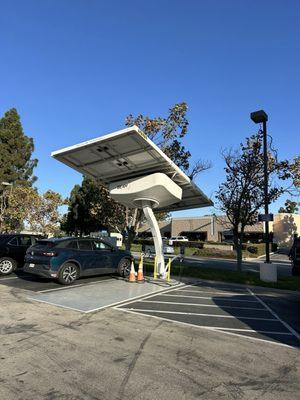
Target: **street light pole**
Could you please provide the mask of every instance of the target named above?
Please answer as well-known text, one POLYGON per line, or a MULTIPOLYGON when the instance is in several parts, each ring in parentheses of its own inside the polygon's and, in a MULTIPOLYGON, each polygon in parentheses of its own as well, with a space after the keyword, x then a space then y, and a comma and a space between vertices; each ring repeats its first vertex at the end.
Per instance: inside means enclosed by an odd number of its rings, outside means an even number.
MULTIPOLYGON (((268 163, 267 142, 267 126, 266 121, 263 121, 263 143, 264 165, 264 201, 265 215, 269 215, 269 205, 268 184, 268 163)), ((270 264, 270 250, 269 246, 270 242, 269 231, 269 219, 267 218, 265 222, 265 243, 266 247, 265 250, 266 254, 266 258, 265 262, 270 264)))
POLYGON ((268 115, 263 110, 259 110, 250 114, 251 119, 256 123, 263 123, 263 150, 264 172, 264 199, 265 221, 265 252, 266 256, 265 263, 270 263, 270 251, 269 246, 270 242, 269 231, 269 206, 268 183, 268 162, 267 139, 267 127, 268 115))

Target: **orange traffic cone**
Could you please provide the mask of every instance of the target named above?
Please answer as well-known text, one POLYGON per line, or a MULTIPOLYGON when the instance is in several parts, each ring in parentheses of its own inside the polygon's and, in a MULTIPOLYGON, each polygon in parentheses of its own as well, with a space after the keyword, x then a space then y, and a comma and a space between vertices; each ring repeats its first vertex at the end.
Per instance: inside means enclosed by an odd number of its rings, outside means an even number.
POLYGON ((143 267, 143 258, 142 256, 139 264, 139 265, 137 277, 137 281, 138 283, 142 283, 144 282, 143 267))
POLYGON ((128 281, 132 283, 132 282, 136 282, 135 270, 133 260, 131 263, 131 268, 129 276, 128 281))

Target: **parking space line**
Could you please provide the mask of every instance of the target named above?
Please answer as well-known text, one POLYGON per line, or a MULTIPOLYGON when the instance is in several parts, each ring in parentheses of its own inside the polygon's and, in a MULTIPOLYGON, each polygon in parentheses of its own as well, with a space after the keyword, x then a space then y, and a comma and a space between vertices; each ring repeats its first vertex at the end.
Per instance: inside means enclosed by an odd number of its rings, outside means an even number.
MULTIPOLYGON (((87 314, 89 313, 101 310, 102 309, 119 306, 123 306, 129 304, 128 301, 129 300, 123 300, 118 302, 103 306, 91 310, 85 311, 83 312, 87 314)), ((144 295, 139 295, 130 299, 130 303, 133 302, 135 302, 144 297, 151 297, 147 295, 149 294, 142 294, 144 295)), ((160 293, 160 291, 156 291, 154 295, 158 293, 160 293)), ((167 290, 165 289, 161 289, 161 291, 167 290)))
POLYGON ((267 304, 256 295, 248 288, 247 289, 251 295, 258 300, 271 314, 287 328, 300 342, 300 334, 296 331, 287 323, 280 318, 267 304))
POLYGON ((45 293, 54 291, 58 291, 68 289, 78 288, 78 287, 95 285, 98 284, 102 283, 109 282, 113 281, 115 279, 108 279, 99 281, 93 282, 91 282, 79 284, 74 285, 70 286, 66 286, 50 289, 48 289, 35 292, 37 293, 45 293))
MULTIPOLYGON (((185 285, 184 283, 179 283, 176 287, 170 288, 166 288, 160 291, 155 292, 154 294, 149 295, 145 295, 144 298, 147 299, 157 296, 161 296, 178 289, 179 288, 185 285)), ((123 305, 128 305, 132 303, 136 302, 136 300, 130 300, 126 302, 125 301, 123 305)), ((190 286, 189 284, 188 286, 190 286)))
POLYGON ((212 314, 194 313, 185 312, 173 311, 163 311, 159 310, 147 309, 129 308, 134 311, 145 312, 160 313, 164 314, 164 313, 168 314, 185 315, 197 316, 208 317, 222 318, 237 319, 241 320, 244 319, 248 320, 267 321, 277 321, 277 319, 275 318, 263 318, 257 317, 259 318, 241 316, 221 315, 212 314))
MULTIPOLYGON (((192 327, 200 329, 203 329, 215 332, 220 334, 220 333, 229 335, 242 338, 245 339, 267 343, 280 346, 285 347, 292 349, 298 349, 297 347, 278 342, 273 341, 244 335, 233 332, 229 332, 222 330, 225 328, 220 329, 216 329, 215 327, 200 326, 195 324, 188 323, 180 321, 173 320, 168 318, 155 316, 156 315, 138 313, 129 309, 124 308, 114 307, 115 310, 123 312, 130 313, 134 315, 139 314, 139 315, 159 320, 163 320, 171 323, 176 324, 182 325, 186 327, 192 327)), ((253 331, 254 333, 257 331, 253 331)))
POLYGON ((13 276, 15 277, 1 278, 0 279, 0 284, 1 282, 2 281, 12 280, 15 279, 19 279, 19 277, 17 276, 13 276))
POLYGON ((281 335, 294 336, 289 332, 271 331, 260 330, 246 329, 232 328, 216 327, 212 327, 213 329, 220 330, 231 331, 256 333, 271 334, 281 335))
POLYGON ((220 289, 226 291, 234 291, 232 290, 239 291, 247 291, 247 290, 246 286, 245 288, 227 287, 229 286, 220 287, 208 286, 202 285, 201 283, 199 284, 193 284, 190 286, 202 288, 215 289, 220 289))
POLYGON ((183 288, 181 289, 177 289, 181 291, 181 292, 185 292, 202 293, 215 293, 217 295, 226 295, 233 296, 231 295, 238 296, 249 296, 249 294, 247 292, 243 293, 225 292, 208 291, 194 290, 192 290, 183 288))
MULTIPOLYGON (((166 293, 160 295, 162 296, 166 296, 179 297, 190 298, 207 299, 214 300, 218 297, 216 296, 205 297, 203 296, 190 296, 171 294, 169 295, 166 293)), ((231 299, 227 299, 220 296, 219 300, 224 301, 233 301, 244 302, 257 303, 260 301, 256 300, 249 300, 231 299)))
POLYGON ((28 298, 29 300, 38 302, 46 304, 52 305, 66 309, 69 309, 74 311, 83 312, 82 310, 72 307, 68 306, 65 306, 58 303, 55 303, 47 301, 42 300, 29 297, 28 298))
MULTIPOLYGON (((139 300, 139 302, 155 303, 162 304, 181 305, 197 306, 204 307, 211 307, 220 308, 220 306, 219 305, 215 305, 199 303, 191 303, 177 302, 161 301, 149 300, 145 300, 141 299, 143 300, 139 300)), ((265 308, 261 307, 262 308, 243 307, 235 306, 222 306, 222 310, 223 308, 238 309, 252 310, 261 311, 266 311, 265 308)))

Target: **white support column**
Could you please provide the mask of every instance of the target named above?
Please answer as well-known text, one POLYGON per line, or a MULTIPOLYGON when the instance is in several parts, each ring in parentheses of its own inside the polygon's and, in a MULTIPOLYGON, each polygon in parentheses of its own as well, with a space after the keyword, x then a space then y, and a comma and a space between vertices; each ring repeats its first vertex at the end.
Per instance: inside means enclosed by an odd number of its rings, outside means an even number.
POLYGON ((163 244, 160 230, 155 216, 152 209, 150 201, 143 201, 142 204, 142 208, 148 223, 149 223, 151 230, 154 242, 155 250, 157 259, 158 267, 158 272, 162 278, 166 278, 165 264, 163 252, 163 244))

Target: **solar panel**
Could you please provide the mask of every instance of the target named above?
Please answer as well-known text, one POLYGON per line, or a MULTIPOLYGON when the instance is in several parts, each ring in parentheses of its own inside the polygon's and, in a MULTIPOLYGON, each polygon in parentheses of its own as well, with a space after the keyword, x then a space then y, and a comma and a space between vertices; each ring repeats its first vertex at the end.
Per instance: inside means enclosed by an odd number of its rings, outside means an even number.
POLYGON ((163 208, 157 208, 156 211, 175 211, 194 208, 204 207, 213 205, 212 201, 208 198, 172 160, 164 154, 162 150, 137 127, 133 126, 119 131, 52 152, 51 156, 86 176, 92 178, 96 179, 104 186, 108 188, 109 184, 122 180, 144 176, 157 172, 164 173, 183 189, 182 201, 163 208))

